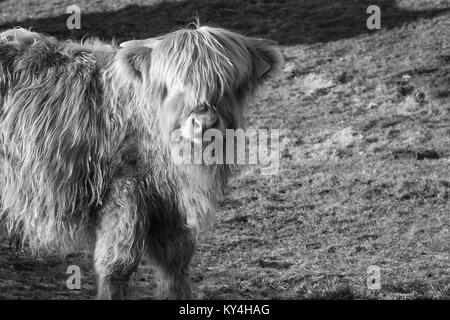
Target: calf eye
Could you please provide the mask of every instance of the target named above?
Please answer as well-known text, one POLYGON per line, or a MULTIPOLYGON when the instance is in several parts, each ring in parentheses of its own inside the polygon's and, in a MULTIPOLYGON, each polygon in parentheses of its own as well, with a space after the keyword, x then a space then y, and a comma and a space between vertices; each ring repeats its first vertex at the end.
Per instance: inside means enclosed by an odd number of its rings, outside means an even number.
POLYGON ((209 106, 205 103, 202 104, 197 106, 194 111, 196 113, 205 113, 209 111, 209 106))

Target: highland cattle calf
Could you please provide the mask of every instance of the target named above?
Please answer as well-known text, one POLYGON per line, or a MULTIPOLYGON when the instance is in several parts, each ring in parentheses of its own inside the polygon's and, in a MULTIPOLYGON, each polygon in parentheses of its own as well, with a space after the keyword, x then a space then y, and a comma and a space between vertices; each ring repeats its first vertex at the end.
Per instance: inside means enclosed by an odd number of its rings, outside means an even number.
POLYGON ((214 128, 221 131, 243 127, 243 109, 259 85, 278 72, 283 64, 280 51, 272 41, 244 36, 219 28, 200 26, 189 29, 184 29, 153 39, 127 41, 119 47, 92 39, 83 43, 64 41, 22 29, 11 29, 0 34, 0 169, 1 215, 10 232, 19 233, 35 255, 41 251, 58 249, 66 252, 84 243, 94 250, 95 267, 98 278, 98 299, 123 299, 127 282, 143 256, 156 268, 162 289, 172 298, 191 299, 188 268, 196 246, 197 233, 206 225, 215 210, 217 200, 232 170, 229 165, 183 165, 173 162, 171 151, 178 143, 204 144, 201 138, 206 129, 214 128))

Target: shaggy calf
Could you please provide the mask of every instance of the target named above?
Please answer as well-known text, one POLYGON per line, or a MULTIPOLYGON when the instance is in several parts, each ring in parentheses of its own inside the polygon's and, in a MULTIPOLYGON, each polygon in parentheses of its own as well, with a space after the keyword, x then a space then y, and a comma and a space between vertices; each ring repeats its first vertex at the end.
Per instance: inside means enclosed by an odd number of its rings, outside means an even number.
POLYGON ((217 199, 231 172, 229 165, 183 165, 174 162, 170 151, 180 143, 204 143, 201 138, 205 129, 214 128, 222 131, 242 127, 244 106, 257 87, 280 70, 282 63, 281 53, 274 43, 268 40, 246 37, 223 29, 203 26, 192 29, 184 29, 153 39, 129 41, 118 47, 93 40, 81 44, 70 41, 64 41, 22 29, 11 29, 0 34, 0 166, 1 214, 10 232, 20 233, 35 254, 42 250, 71 250, 76 245, 88 244, 94 251, 95 267, 98 277, 98 299, 123 298, 127 282, 143 256, 157 269, 162 291, 174 298, 192 298, 188 275, 188 266, 195 250, 197 234, 207 223, 215 209, 217 199))

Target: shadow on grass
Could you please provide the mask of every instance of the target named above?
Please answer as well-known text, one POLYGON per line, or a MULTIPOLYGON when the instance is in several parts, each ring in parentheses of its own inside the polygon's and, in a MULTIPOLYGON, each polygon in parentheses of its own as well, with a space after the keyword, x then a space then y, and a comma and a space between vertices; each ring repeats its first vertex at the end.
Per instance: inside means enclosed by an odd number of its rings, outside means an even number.
POLYGON ((85 13, 81 15, 81 30, 70 31, 66 27, 67 14, 53 17, 20 21, 11 21, 0 25, 0 29, 18 26, 32 28, 36 31, 50 34, 60 38, 74 38, 79 39, 85 36, 97 36, 105 40, 115 38, 119 41, 131 38, 145 38, 168 32, 186 25, 198 16, 203 24, 211 24, 231 29, 248 35, 265 37, 273 39, 284 45, 307 44, 331 41, 353 37, 370 32, 366 27, 366 21, 369 16, 366 12, 368 6, 375 4, 381 8, 382 29, 390 29, 421 18, 429 18, 450 11, 450 8, 421 11, 411 11, 398 8, 392 0, 264 0, 251 0, 247 1, 237 0, 190 0, 188 1, 169 1, 146 6, 131 5, 117 11, 85 13))

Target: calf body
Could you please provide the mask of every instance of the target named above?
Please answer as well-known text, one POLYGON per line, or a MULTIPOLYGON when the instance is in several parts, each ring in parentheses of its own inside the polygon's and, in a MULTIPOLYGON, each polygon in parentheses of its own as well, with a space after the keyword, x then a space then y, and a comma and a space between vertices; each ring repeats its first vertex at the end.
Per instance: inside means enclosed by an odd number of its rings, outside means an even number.
MULTIPOLYGON (((171 160, 171 150, 177 142, 172 139, 174 131, 187 132, 190 124, 198 122, 222 130, 242 126, 242 107, 258 85, 278 70, 282 62, 281 56, 274 44, 265 40, 249 38, 218 28, 199 27, 195 29, 185 29, 158 38, 128 42, 121 48, 97 41, 89 41, 82 44, 57 39, 20 29, 9 30, 0 34, 0 163, 1 213, 10 231, 21 233, 33 252, 56 249, 67 251, 78 245, 86 245, 94 250, 95 267, 98 277, 98 298, 123 298, 128 281, 143 256, 157 269, 162 291, 174 298, 191 298, 188 267, 195 250, 197 234, 208 222, 216 209, 216 202, 230 174, 228 165, 180 165, 171 160)), ((180 136, 182 140, 193 138, 180 136)))

